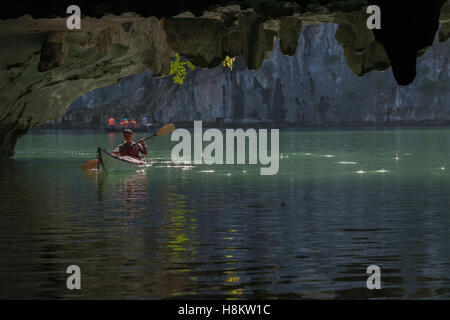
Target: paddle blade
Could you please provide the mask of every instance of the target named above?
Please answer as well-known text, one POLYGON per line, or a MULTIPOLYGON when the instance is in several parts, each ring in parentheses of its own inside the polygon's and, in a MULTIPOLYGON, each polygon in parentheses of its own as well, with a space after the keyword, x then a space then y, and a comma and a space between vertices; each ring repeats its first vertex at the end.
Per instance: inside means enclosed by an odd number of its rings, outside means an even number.
POLYGON ((171 123, 166 125, 165 125, 158 130, 157 135, 166 135, 172 133, 175 129, 175 125, 171 123))
POLYGON ((98 159, 93 159, 84 163, 81 167, 82 170, 89 170, 96 169, 98 164, 98 159))

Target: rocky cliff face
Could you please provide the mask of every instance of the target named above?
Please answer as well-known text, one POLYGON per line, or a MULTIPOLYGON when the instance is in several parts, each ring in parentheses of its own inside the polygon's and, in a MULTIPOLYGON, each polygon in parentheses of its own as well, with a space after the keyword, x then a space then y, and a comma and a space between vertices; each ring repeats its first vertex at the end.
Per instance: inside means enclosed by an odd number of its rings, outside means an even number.
POLYGON ((134 74, 143 72, 150 68, 158 73, 165 73, 169 68, 170 51, 166 45, 165 34, 161 21, 155 18, 142 19, 122 17, 113 21, 88 19, 81 31, 70 32, 64 29, 65 19, 59 19, 56 26, 51 25, 52 21, 40 21, 42 30, 26 31, 27 26, 37 22, 29 17, 25 17, 14 21, 0 21, 0 32, 0 155, 12 155, 15 144, 18 138, 32 128, 53 119, 57 119, 64 115, 66 109, 74 99, 93 89, 116 83, 118 79, 134 74))
MULTIPOLYGON (((171 56, 177 53, 192 60, 197 66, 210 68, 218 66, 227 55, 233 57, 241 54, 250 68, 258 69, 273 48, 275 37, 278 33, 279 21, 268 21, 269 17, 251 8, 244 10, 235 5, 218 8, 214 11, 205 11, 201 17, 195 17, 191 12, 185 12, 174 17, 157 18, 153 16, 144 18, 132 13, 119 16, 106 16, 99 19, 82 17, 81 30, 67 30, 65 18, 34 19, 30 16, 24 16, 18 19, 0 20, 0 156, 11 156, 18 138, 32 128, 63 116, 67 108, 74 99, 89 91, 116 83, 121 78, 151 70, 156 77, 169 75, 171 56)), ((295 13, 280 31, 288 50, 293 50, 292 35, 285 36, 283 32, 293 32, 298 35, 298 31, 292 29, 299 25, 299 14, 295 13)), ((305 17, 309 24, 320 21, 323 16, 305 17)), ((283 9, 278 14, 283 14, 283 9)))
POLYGON ((336 41, 335 36, 338 26, 333 24, 303 26, 295 55, 286 57, 280 50, 279 40, 275 43, 275 48, 259 70, 248 70, 242 58, 237 59, 232 70, 223 66, 211 69, 197 69, 189 73, 183 85, 174 84, 170 78, 153 78, 150 72, 122 80, 116 85, 93 91, 77 99, 70 107, 64 119, 79 126, 104 124, 109 116, 138 118, 145 114, 152 121, 160 122, 201 120, 211 122, 222 120, 233 122, 286 122, 306 124, 346 124, 406 122, 441 122, 450 121, 450 41, 440 43, 437 35, 431 48, 417 62, 418 75, 410 86, 399 86, 390 71, 374 71, 358 78, 347 63, 345 49, 336 41))

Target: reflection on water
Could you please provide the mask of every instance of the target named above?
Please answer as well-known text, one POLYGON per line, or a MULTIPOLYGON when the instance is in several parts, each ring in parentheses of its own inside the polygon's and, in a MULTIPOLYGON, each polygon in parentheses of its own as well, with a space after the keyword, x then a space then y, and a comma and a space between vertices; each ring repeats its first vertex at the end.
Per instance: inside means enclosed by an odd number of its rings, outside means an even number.
POLYGON ((154 140, 150 145, 152 165, 147 171, 128 174, 104 174, 82 172, 78 165, 95 155, 96 146, 113 146, 121 142, 120 134, 77 133, 65 132, 37 133, 26 136, 19 145, 17 157, 0 161, 0 201, 2 205, 0 228, 0 298, 220 298, 231 299, 260 298, 423 298, 450 297, 450 238, 449 193, 450 129, 361 130, 284 130, 280 136, 280 170, 277 176, 259 176, 259 168, 250 166, 175 166, 170 163, 170 142, 168 137, 154 140), (65 289, 66 267, 72 264, 78 264, 82 271, 82 290, 76 293, 65 289), (382 272, 382 290, 368 290, 366 268, 372 264, 380 265, 382 272), (59 143, 60 153, 45 150, 56 150, 55 143, 59 143))
POLYGON ((89 172, 84 172, 85 175, 89 175, 95 178, 97 185, 97 191, 100 202, 105 193, 112 194, 117 199, 122 199, 122 205, 127 214, 144 213, 147 209, 147 203, 146 199, 147 193, 147 175, 146 171, 136 173, 129 175, 119 175, 98 173, 94 170, 89 172))

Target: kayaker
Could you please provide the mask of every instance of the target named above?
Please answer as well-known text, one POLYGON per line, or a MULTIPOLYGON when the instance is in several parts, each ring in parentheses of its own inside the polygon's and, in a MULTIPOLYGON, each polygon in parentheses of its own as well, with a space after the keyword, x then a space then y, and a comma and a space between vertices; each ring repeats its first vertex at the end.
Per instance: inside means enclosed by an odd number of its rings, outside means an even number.
POLYGON ((125 142, 117 146, 115 150, 114 149, 114 154, 122 156, 130 156, 138 159, 142 159, 141 158, 140 154, 147 155, 148 153, 147 146, 145 145, 145 141, 144 139, 140 139, 139 143, 134 143, 133 140, 133 133, 130 129, 126 129, 123 133, 124 138, 125 142))

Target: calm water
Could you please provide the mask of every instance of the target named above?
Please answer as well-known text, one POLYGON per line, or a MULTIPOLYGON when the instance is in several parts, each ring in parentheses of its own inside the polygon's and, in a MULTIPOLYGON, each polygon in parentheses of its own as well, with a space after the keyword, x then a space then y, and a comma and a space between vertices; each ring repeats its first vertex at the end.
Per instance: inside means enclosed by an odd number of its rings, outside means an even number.
POLYGON ((280 171, 276 176, 259 176, 259 166, 174 166, 170 160, 170 137, 156 137, 150 141, 152 165, 145 173, 99 175, 80 171, 80 164, 94 156, 97 146, 112 147, 122 141, 120 135, 94 132, 38 131, 27 135, 19 141, 15 158, 0 161, 0 202, 2 207, 0 225, 0 298, 283 298, 450 298, 450 129, 444 128, 360 129, 301 129, 283 130, 280 135, 280 171), (75 292, 66 289, 66 267, 72 264, 80 265, 82 275, 82 289, 75 292), (372 264, 380 265, 382 290, 366 289, 366 268, 372 264))

